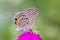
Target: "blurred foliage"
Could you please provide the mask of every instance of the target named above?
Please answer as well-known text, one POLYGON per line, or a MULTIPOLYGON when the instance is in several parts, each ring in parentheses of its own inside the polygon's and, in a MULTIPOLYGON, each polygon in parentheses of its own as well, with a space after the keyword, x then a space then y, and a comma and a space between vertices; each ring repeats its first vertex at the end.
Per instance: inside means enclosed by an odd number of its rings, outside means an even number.
POLYGON ((38 33, 42 36, 43 40, 60 40, 60 0, 0 0, 0 40, 17 40, 17 36, 21 34, 23 32, 16 32, 16 27, 17 27, 13 22, 13 16, 18 12, 23 10, 27 8, 37 7, 39 10, 40 11, 39 14, 38 18, 35 25, 34 24, 33 31, 34 31, 38 33), (38 29, 40 30, 37 30, 38 29))

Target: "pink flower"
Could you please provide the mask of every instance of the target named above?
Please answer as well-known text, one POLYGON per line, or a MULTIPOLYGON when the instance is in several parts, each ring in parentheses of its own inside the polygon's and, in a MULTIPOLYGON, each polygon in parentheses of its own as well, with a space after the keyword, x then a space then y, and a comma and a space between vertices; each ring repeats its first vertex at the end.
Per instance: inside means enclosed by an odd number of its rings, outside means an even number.
POLYGON ((24 32, 24 33, 18 36, 18 40, 42 40, 42 39, 39 34, 37 34, 33 32, 24 32))

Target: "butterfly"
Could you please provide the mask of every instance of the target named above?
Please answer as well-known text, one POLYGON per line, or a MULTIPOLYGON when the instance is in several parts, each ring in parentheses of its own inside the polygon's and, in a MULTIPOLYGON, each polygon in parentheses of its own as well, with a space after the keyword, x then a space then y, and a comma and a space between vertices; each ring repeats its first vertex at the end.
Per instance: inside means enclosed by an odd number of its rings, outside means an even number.
POLYGON ((38 15, 39 12, 37 8, 30 8, 26 9, 17 13, 14 17, 14 23, 18 26, 16 30, 19 31, 23 30, 24 31, 31 31, 34 24, 38 16, 38 15))

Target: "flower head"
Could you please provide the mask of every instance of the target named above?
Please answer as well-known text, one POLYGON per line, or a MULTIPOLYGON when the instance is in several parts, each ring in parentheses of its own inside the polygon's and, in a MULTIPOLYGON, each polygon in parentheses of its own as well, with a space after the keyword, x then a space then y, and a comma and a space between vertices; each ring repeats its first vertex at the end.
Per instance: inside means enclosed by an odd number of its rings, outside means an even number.
POLYGON ((33 32, 24 32, 24 33, 18 36, 18 40, 42 40, 42 39, 39 34, 37 34, 33 32))

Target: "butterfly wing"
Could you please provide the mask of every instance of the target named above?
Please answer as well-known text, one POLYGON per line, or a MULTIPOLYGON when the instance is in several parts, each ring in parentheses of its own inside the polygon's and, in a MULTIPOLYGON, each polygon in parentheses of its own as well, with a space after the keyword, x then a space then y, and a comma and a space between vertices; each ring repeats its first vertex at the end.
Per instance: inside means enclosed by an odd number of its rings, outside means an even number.
MULTIPOLYGON (((15 17, 15 19, 18 18, 18 23, 15 24, 19 26, 18 27, 16 30, 18 31, 23 30, 24 31, 29 29, 31 23, 30 22, 29 16, 26 14, 22 12, 19 12, 15 17)), ((15 20, 15 22, 16 22, 16 21, 15 20)))
POLYGON ((38 12, 39 12, 37 8, 31 8, 27 9, 23 12, 28 15, 29 19, 28 17, 30 24, 29 23, 30 26, 30 30, 32 28, 38 16, 38 12))
MULTIPOLYGON (((20 27, 18 29, 22 28, 24 32, 25 31, 30 30, 33 26, 33 25, 35 22, 37 18, 38 14, 38 9, 36 8, 30 8, 25 10, 21 12, 20 11, 17 15, 18 21, 17 25, 20 27)), ((15 16, 15 18, 16 18, 16 17, 15 16)))

